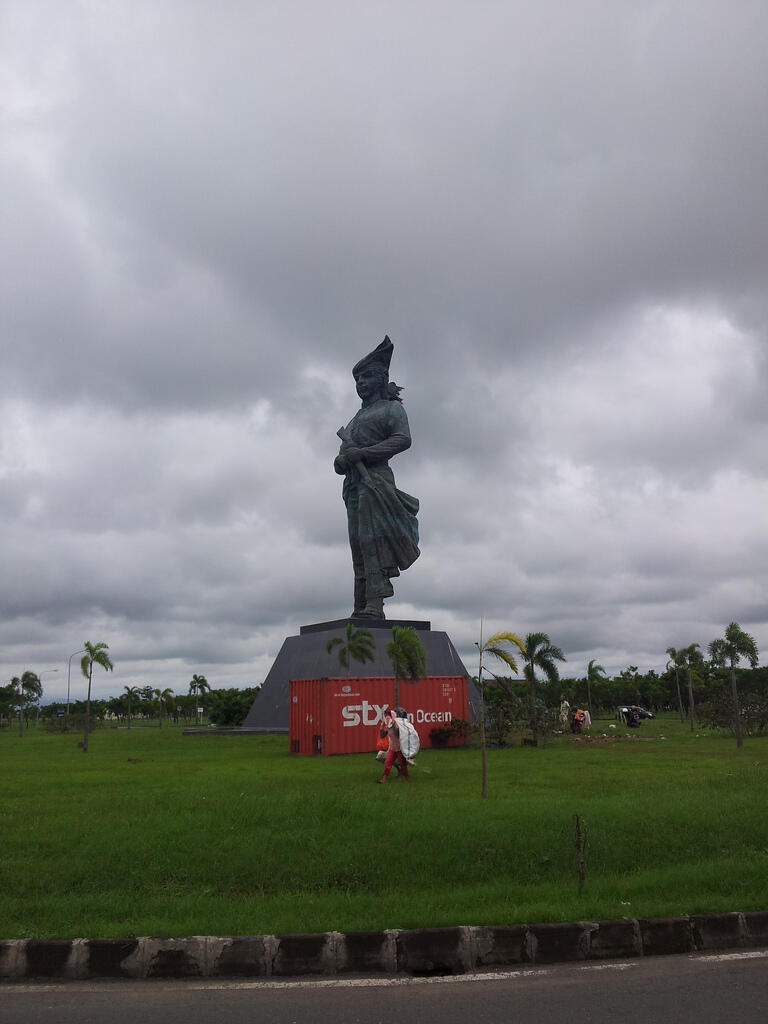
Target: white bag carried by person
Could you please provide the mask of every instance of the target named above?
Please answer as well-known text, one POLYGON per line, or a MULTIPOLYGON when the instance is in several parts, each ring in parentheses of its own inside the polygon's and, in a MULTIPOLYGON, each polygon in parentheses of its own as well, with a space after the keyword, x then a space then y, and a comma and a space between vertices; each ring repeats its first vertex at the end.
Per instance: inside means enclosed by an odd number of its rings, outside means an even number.
POLYGON ((412 723, 406 718, 397 718, 396 721, 398 728, 400 741, 401 751, 406 760, 411 764, 413 758, 417 755, 420 749, 420 741, 418 733, 412 723))

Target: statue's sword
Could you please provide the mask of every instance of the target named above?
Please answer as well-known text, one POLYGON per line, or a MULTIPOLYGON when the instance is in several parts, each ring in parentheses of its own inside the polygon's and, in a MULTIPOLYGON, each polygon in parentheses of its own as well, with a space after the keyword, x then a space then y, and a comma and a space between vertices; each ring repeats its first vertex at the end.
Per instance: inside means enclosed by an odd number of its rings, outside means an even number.
MULTIPOLYGON (((362 482, 371 488, 375 490, 375 484, 371 478, 367 468, 362 460, 352 464, 357 470, 359 476, 362 482)), ((345 427, 341 427, 337 432, 337 436, 345 443, 350 444, 354 443, 347 432, 345 427)))

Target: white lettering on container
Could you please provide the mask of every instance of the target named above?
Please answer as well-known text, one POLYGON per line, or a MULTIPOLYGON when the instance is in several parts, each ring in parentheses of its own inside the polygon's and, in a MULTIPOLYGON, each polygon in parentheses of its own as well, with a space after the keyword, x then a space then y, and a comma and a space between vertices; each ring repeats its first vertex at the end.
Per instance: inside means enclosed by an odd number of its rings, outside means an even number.
POLYGON ((342 708, 343 727, 351 727, 359 725, 362 721, 362 725, 371 726, 376 725, 379 721, 383 720, 385 712, 389 706, 389 704, 379 705, 363 700, 361 704, 355 705, 347 705, 342 708))

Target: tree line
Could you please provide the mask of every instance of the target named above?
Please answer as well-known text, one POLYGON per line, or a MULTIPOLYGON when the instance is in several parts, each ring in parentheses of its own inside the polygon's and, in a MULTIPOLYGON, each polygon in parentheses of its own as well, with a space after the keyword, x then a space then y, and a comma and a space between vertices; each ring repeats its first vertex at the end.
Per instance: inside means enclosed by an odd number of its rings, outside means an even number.
POLYGON ((652 670, 642 673, 632 664, 612 677, 592 658, 583 677, 560 677, 555 661, 564 659, 558 647, 553 649, 546 634, 530 634, 523 640, 511 633, 500 633, 490 638, 481 648, 480 673, 487 720, 495 742, 503 743, 511 730, 524 724, 530 731, 535 744, 541 727, 553 728, 558 719, 557 710, 563 698, 572 706, 589 710, 591 714, 613 712, 617 707, 636 704, 653 711, 678 711, 682 723, 687 718, 693 731, 696 721, 705 726, 731 729, 740 747, 744 736, 768 733, 768 667, 758 668, 758 650, 755 640, 734 621, 727 626, 723 637, 710 641, 705 655, 697 641, 683 648, 666 648, 667 662, 664 672, 652 670), (524 657, 524 678, 496 675, 491 680, 482 677, 482 653, 489 653, 517 672, 517 664, 510 651, 516 648, 524 657), (536 668, 542 670, 544 686, 536 679, 536 668))
MULTIPOLYGON (((653 711, 678 709, 682 722, 687 714, 693 730, 696 717, 714 727, 731 727, 740 746, 745 732, 750 735, 768 731, 768 668, 758 669, 758 649, 755 640, 732 621, 722 637, 710 641, 706 658, 697 642, 682 648, 667 647, 668 664, 662 674, 652 669, 643 674, 632 664, 612 678, 591 658, 584 678, 560 677, 558 663, 567 659, 545 632, 530 632, 523 638, 510 631, 497 633, 477 645, 479 653, 478 677, 473 677, 484 703, 480 719, 481 742, 484 754, 486 725, 492 729, 493 737, 499 744, 513 727, 526 723, 535 746, 542 728, 553 727, 554 711, 563 698, 596 714, 627 704, 639 704, 653 711), (516 674, 520 658, 524 678, 491 672, 482 659, 494 658, 516 674)), ((94 664, 110 672, 113 667, 107 643, 85 643, 80 668, 88 683, 88 698, 69 703, 61 723, 62 704, 40 705, 42 686, 36 673, 27 671, 0 688, 0 726, 17 711, 21 736, 30 707, 41 718, 58 720, 61 728, 83 727, 85 753, 91 721, 116 720, 130 727, 135 718, 180 724, 201 721, 200 708, 211 723, 221 726, 241 725, 259 691, 259 687, 212 689, 204 675, 193 674, 186 695, 151 686, 125 686, 123 694, 103 699, 90 699, 94 664)), ((396 680, 396 699, 399 681, 416 680, 427 672, 423 647, 413 628, 394 626, 392 641, 386 646, 396 680)), ((363 664, 373 658, 374 641, 371 632, 348 623, 344 637, 334 637, 327 645, 328 654, 336 650, 341 666, 350 672, 352 660, 363 664)))
MULTIPOLYGON (((87 722, 88 731, 109 721, 129 728, 138 722, 157 721, 159 726, 200 724, 204 719, 218 726, 235 726, 242 723, 258 694, 259 687, 213 689, 203 675, 193 674, 186 693, 175 693, 173 689, 155 687, 150 684, 126 686, 121 694, 104 698, 88 697, 71 701, 68 706, 60 701, 44 705, 40 703, 43 692, 38 676, 30 671, 0 687, 0 727, 10 725, 11 721, 18 720, 21 735, 32 714, 35 721, 42 720, 50 731, 85 731, 87 722)), ((104 649, 96 650, 97 645, 91 645, 97 654, 105 653, 104 649)), ((92 675, 92 667, 88 664, 88 673, 92 675)))

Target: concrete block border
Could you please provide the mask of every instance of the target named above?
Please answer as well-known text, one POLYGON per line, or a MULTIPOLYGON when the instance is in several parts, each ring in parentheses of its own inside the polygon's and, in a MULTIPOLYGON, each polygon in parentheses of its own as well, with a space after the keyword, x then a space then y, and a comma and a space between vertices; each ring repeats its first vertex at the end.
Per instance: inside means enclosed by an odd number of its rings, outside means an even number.
POLYGON ((187 978, 252 979, 400 974, 414 976, 455 975, 506 967, 753 948, 768 945, 768 910, 655 918, 501 926, 461 926, 423 929, 224 937, 204 936, 170 939, 152 937, 117 939, 0 940, 0 980, 11 981, 38 979, 183 979, 187 978))

